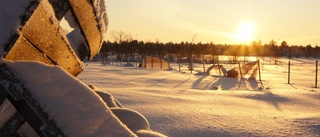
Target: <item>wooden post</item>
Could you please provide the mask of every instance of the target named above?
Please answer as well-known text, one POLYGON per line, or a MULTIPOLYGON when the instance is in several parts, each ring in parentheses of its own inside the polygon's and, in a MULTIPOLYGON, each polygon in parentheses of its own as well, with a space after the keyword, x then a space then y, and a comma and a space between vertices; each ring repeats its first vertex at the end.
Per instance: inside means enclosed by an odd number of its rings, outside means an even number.
POLYGON ((218 55, 217 59, 219 71, 219 75, 221 76, 221 68, 219 62, 219 57, 218 55))
POLYGON ((192 54, 190 60, 190 64, 189 68, 191 72, 192 75, 193 67, 193 59, 192 54))
POLYGON ((179 67, 179 73, 181 70, 181 57, 178 57, 179 67))
POLYGON ((289 60, 288 65, 288 84, 290 84, 290 68, 291 64, 289 60))
POLYGON ((241 78, 243 78, 242 73, 240 62, 239 60, 238 63, 240 74, 241 78))
POLYGON ((147 68, 147 56, 145 54, 144 58, 145 62, 144 63, 145 68, 147 68))
POLYGON ((190 69, 192 75, 193 67, 193 62, 190 63, 190 69))
POLYGON ((315 88, 317 88, 318 78, 318 59, 316 62, 316 68, 315 81, 315 88))
POLYGON ((258 58, 258 66, 259 76, 259 80, 261 83, 261 73, 260 64, 260 60, 258 58))
POLYGON ((202 57, 202 61, 203 67, 204 72, 206 72, 205 69, 204 57, 202 57))

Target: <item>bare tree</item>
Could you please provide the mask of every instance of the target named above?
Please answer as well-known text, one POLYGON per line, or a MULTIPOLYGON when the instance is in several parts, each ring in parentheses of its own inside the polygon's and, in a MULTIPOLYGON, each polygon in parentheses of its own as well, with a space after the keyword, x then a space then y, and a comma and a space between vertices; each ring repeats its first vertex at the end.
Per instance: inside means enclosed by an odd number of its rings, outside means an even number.
POLYGON ((115 31, 113 31, 111 32, 111 36, 114 40, 114 42, 118 43, 122 42, 125 36, 125 33, 122 31, 117 31, 119 32, 115 31))

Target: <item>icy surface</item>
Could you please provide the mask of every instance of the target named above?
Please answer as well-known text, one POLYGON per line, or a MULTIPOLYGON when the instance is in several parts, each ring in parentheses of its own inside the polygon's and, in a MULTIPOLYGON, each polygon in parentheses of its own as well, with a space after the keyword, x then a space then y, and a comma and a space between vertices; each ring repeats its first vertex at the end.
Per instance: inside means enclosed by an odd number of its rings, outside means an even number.
POLYGON ((132 132, 125 127, 111 112, 110 110, 97 94, 90 89, 90 88, 67 73, 60 67, 52 66, 48 66, 40 63, 32 62, 14 62, 16 63, 6 62, 11 69, 16 73, 18 78, 24 81, 25 85, 30 91, 33 97, 40 102, 41 106, 49 115, 49 117, 55 121, 58 127, 64 132, 66 136, 82 137, 97 136, 95 137, 114 136, 133 136, 132 132))

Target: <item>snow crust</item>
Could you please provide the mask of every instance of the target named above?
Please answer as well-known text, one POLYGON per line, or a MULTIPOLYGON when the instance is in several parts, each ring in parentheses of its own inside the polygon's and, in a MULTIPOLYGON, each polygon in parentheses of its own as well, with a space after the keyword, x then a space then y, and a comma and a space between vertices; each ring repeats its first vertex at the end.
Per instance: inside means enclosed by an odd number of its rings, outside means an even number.
POLYGON ((18 78, 24 81, 26 88, 29 89, 34 98, 39 101, 43 110, 49 114, 49 117, 55 121, 58 127, 64 132, 66 136, 86 137, 93 136, 99 137, 110 136, 136 136, 114 116, 111 111, 97 94, 91 90, 88 86, 76 79, 61 68, 57 66, 49 66, 35 62, 5 62, 16 73, 18 78))
MULTIPOLYGON (((287 84, 287 59, 281 59, 282 63, 279 65, 267 64, 269 62, 275 62, 270 59, 260 59, 265 63, 262 67, 262 84, 253 80, 229 78, 221 76, 217 73, 213 73, 210 75, 203 73, 202 64, 195 64, 193 74, 188 71, 187 64, 182 64, 182 72, 177 72, 178 64, 171 63, 173 70, 167 71, 127 67, 120 67, 103 64, 91 63, 86 64, 83 72, 78 76, 83 82, 97 86, 102 90, 110 93, 126 107, 138 111, 148 119, 151 129, 169 136, 176 137, 203 137, 220 136, 224 137, 239 136, 320 136, 320 109, 319 105, 320 97, 320 92, 319 88, 314 88, 315 68, 315 59, 291 59, 292 65, 291 84, 287 84), (260 89, 261 86, 265 87, 260 89)), ((228 70, 236 66, 232 65, 222 64, 228 70)))

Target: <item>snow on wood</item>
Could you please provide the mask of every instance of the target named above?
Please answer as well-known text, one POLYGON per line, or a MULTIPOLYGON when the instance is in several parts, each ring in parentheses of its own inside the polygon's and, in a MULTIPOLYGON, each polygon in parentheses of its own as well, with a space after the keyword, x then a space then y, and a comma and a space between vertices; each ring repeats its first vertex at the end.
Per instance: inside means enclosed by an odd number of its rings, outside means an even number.
POLYGON ((5 0, 1 5, 0 19, 2 20, 1 25, 0 40, 1 47, 8 53, 5 58, 9 60, 26 60, 41 61, 50 64, 57 64, 75 76, 79 74, 82 70, 82 65, 81 61, 77 58, 70 45, 64 33, 60 27, 58 21, 55 17, 54 12, 50 3, 46 0, 39 0, 17 1, 16 0, 10 1, 5 0))
POLYGON ((6 62, 7 65, 16 73, 17 77, 23 81, 25 85, 30 91, 32 95, 41 105, 44 111, 48 113, 49 116, 65 134, 67 136, 87 137, 92 136, 133 136, 135 135, 115 117, 110 110, 97 94, 91 90, 88 86, 76 79, 71 75, 62 70, 62 68, 55 66, 49 66, 35 62, 6 62))
POLYGON ((21 24, 21 17, 23 17, 26 13, 26 11, 33 2, 37 1, 39 0, 22 0, 24 1, 18 0, 2 0, 0 6, 0 18, 1 22, 0 27, 0 38, 1 36, 0 43, 0 47, 4 48, 4 46, 10 42, 10 38, 14 35, 19 33, 18 27, 19 28, 21 24))
POLYGON ((95 5, 92 3, 85 0, 69 0, 69 2, 71 6, 75 16, 84 35, 89 46, 90 50, 89 58, 92 59, 99 51, 101 47, 103 40, 102 36, 101 35, 100 29, 107 29, 105 28, 99 28, 102 27, 107 27, 105 26, 99 26, 98 20, 97 18, 97 14, 94 8, 95 5))
POLYGON ((104 40, 108 26, 108 16, 107 11, 106 4, 105 0, 93 0, 94 9, 96 13, 96 17, 98 22, 101 35, 101 36, 104 40))

